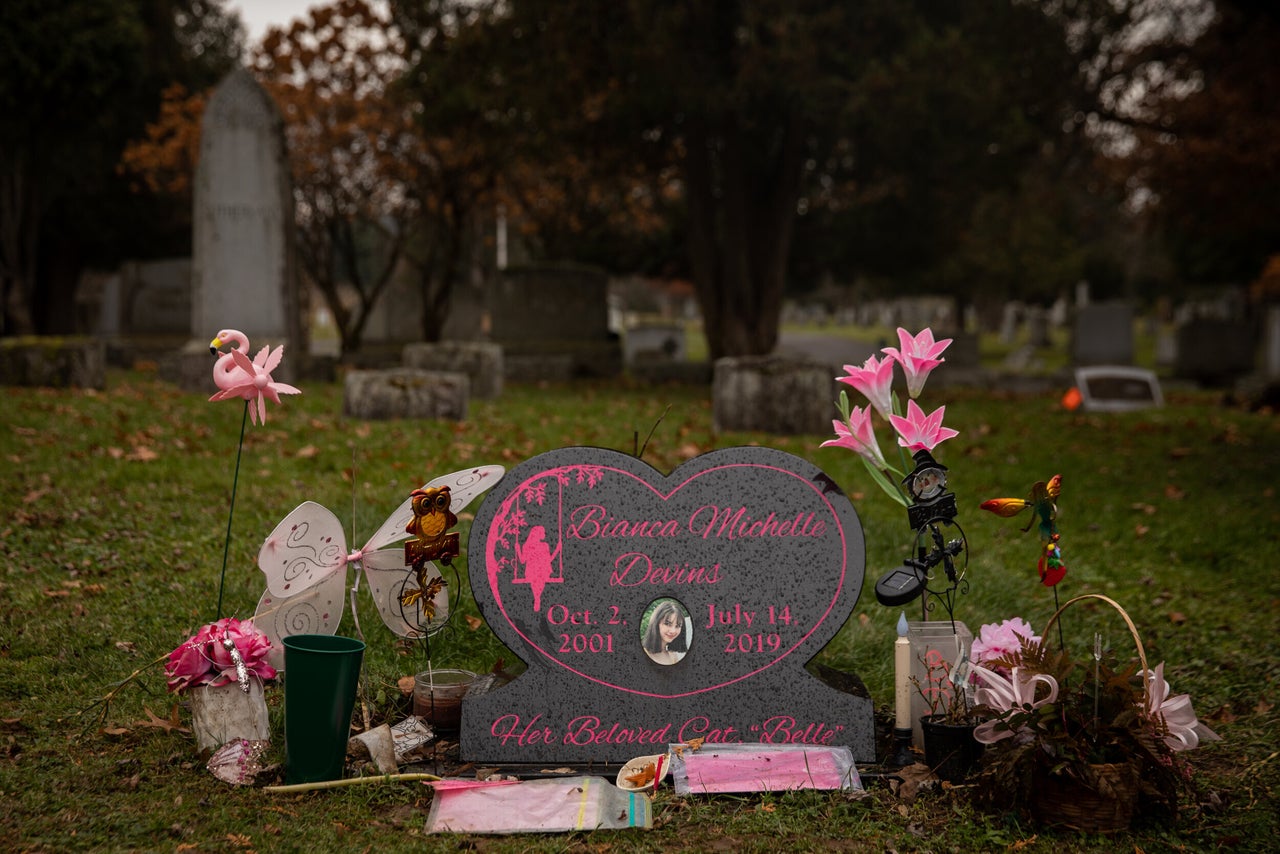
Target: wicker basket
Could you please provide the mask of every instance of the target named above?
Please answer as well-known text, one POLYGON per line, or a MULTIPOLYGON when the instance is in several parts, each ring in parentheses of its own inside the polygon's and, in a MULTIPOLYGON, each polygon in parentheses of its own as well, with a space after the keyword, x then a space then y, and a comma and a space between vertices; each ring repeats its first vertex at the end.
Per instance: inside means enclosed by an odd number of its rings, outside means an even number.
MULTIPOLYGON (((1137 768, 1126 764, 1099 764, 1089 766, 1083 780, 1068 776, 1045 776, 1038 781, 1030 801, 1031 813, 1036 820, 1044 824, 1088 832, 1114 832, 1128 828, 1133 817, 1140 786, 1137 768)), ((1136 648, 1142 671, 1148 670, 1145 649, 1133 621, 1117 602, 1101 594, 1084 594, 1068 601, 1050 618, 1043 633, 1046 637, 1063 612, 1075 603, 1090 599, 1108 604, 1118 612, 1129 630, 1136 648)), ((1143 702, 1149 701, 1149 681, 1143 680, 1143 702)))
POLYGON ((1030 802, 1031 813, 1038 822, 1047 825, 1087 832, 1107 833, 1127 829, 1132 819, 1138 794, 1138 774, 1132 766, 1123 764, 1089 765, 1090 776, 1094 778, 1087 782, 1064 776, 1045 776, 1038 783, 1036 792, 1030 802))

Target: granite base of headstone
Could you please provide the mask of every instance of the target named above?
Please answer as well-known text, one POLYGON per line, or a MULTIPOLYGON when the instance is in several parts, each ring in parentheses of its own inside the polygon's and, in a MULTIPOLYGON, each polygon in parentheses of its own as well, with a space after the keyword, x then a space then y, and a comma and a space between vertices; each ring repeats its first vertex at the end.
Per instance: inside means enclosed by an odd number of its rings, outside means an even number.
POLYGON ((403 367, 432 371, 458 372, 467 375, 470 381, 470 397, 477 399, 496 399, 502 395, 504 372, 503 350, 497 343, 447 341, 431 343, 415 343, 406 345, 402 352, 403 367))
POLYGON ((98 389, 105 389, 105 347, 102 340, 78 337, 30 337, 0 339, 0 385, 9 386, 50 387, 63 388, 72 387, 98 389))
POLYGON ((834 409, 832 403, 837 397, 835 374, 829 365, 785 356, 769 355, 721 358, 715 362, 712 387, 714 424, 717 431, 755 431, 782 435, 830 433, 834 409))
POLYGON ((352 371, 347 374, 344 383, 343 412, 346 416, 370 420, 397 419, 430 419, 461 420, 466 419, 470 381, 465 374, 453 372, 432 372, 406 368, 382 371, 352 371))
POLYGON ((572 763, 619 763, 701 737, 705 742, 848 746, 858 761, 875 761, 875 727, 871 699, 831 687, 805 668, 853 614, 863 584, 865 548, 860 523, 847 497, 830 478, 807 461, 771 448, 728 448, 694 458, 666 476, 630 455, 597 448, 567 448, 544 453, 510 470, 490 492, 472 524, 468 554, 472 592, 481 614, 500 640, 529 667, 507 685, 464 699, 460 742, 464 760, 549 767, 572 763))
POLYGON ((1214 386, 1227 386, 1253 371, 1255 366, 1256 339, 1253 326, 1249 322, 1206 318, 1193 318, 1176 329, 1176 353, 1173 372, 1176 377, 1214 386))

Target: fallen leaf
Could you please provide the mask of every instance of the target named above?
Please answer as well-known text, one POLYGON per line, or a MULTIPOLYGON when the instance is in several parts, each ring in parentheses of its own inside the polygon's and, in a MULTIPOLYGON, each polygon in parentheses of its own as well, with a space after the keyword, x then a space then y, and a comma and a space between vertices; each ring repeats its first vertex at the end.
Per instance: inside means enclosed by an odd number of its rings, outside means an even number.
POLYGON ((131 461, 148 462, 158 459, 159 455, 155 451, 148 447, 144 446, 138 446, 125 458, 131 461))
POLYGON ((1014 851, 1021 850, 1035 843, 1037 839, 1037 835, 1033 835, 1026 839, 1016 841, 1008 846, 1007 850, 1014 851))
POLYGON ((765 812, 772 813, 776 811, 776 804, 770 803, 763 803, 758 806, 759 811, 765 812))
POLYGON ((397 680, 397 685, 402 694, 406 696, 412 696, 415 686, 415 677, 411 675, 402 677, 397 680))
POLYGON ((119 641, 115 643, 115 648, 123 652, 132 653, 130 654, 136 653, 136 645, 134 642, 126 641, 119 641))
POLYGON ((306 445, 298 450, 295 454, 295 457, 301 459, 308 459, 316 457, 320 453, 318 448, 313 445, 306 445))
POLYGON ((1169 620, 1176 625, 1181 625, 1187 621, 1186 615, 1180 612, 1170 612, 1168 616, 1169 620))
POLYGON ((230 844, 242 847, 249 847, 252 845, 252 841, 250 837, 243 834, 227 833, 225 837, 230 844))
POLYGON ((1260 698, 1254 709, 1256 713, 1264 715, 1272 711, 1273 705, 1264 698, 1260 698))
POLYGON ((864 612, 859 614, 858 619, 860 625, 865 626, 869 625, 871 621, 870 617, 864 612))
POLYGON ((1172 484, 1167 484, 1164 488, 1164 494, 1167 499, 1177 501, 1184 499, 1186 496, 1186 492, 1180 488, 1172 484))
POLYGON ((42 592, 46 597, 55 598, 59 598, 69 596, 71 591, 64 589, 59 590, 53 589, 46 589, 42 592))
POLYGON ((129 728, 114 726, 104 726, 99 729, 99 734, 112 737, 118 737, 126 734, 130 732, 129 728))
POLYGON ((1135 526, 1134 530, 1135 534, 1138 538, 1143 538, 1150 531, 1150 527, 1140 524, 1135 526))
POLYGON ((641 787, 646 786, 653 782, 656 772, 656 768, 655 763, 651 762, 641 767, 637 772, 628 775, 624 778, 634 786, 641 787))
POLYGON ((472 615, 463 615, 470 631, 476 631, 484 625, 483 619, 472 615))

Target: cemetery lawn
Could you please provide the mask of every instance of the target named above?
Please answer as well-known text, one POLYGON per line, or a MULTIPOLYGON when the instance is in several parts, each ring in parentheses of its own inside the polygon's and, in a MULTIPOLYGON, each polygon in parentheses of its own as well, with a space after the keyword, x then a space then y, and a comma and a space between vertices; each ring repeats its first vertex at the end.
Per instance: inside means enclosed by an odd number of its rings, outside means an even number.
MULTIPOLYGON (((1280 471, 1280 420, 1224 405, 1220 393, 1168 389, 1165 409, 1118 415, 1068 413, 1052 395, 1027 397, 925 388, 927 409, 947 403, 947 423, 961 432, 936 453, 949 469, 971 551, 969 593, 959 599, 957 616, 971 627, 1019 615, 1041 628, 1054 610, 1053 592, 1036 582, 1036 534, 977 509, 984 498, 1025 495, 1034 481, 1063 474, 1059 523, 1068 573, 1059 594, 1103 593, 1121 602, 1137 625, 1152 665, 1163 661, 1175 693, 1190 692, 1198 714, 1224 738, 1189 754, 1197 790, 1174 827, 1142 825, 1111 838, 1044 831, 1013 815, 978 812, 964 786, 922 792, 909 803, 876 784, 861 797, 826 792, 678 798, 665 788, 654 801, 655 830, 510 837, 430 837, 422 832, 431 792, 415 782, 288 795, 225 786, 206 772, 158 661, 215 614, 242 406, 182 393, 143 372, 116 372, 104 392, 5 388, 0 429, 5 487, 0 494, 0 849, 15 851, 482 850, 486 851, 781 850, 967 851, 1270 850, 1280 814, 1280 727, 1274 705, 1280 697, 1280 584, 1275 566, 1280 527, 1275 471, 1280 471), (108 705, 99 701, 127 679, 108 705)), ((224 596, 225 615, 251 616, 264 580, 254 563, 258 546, 279 519, 305 498, 335 510, 367 537, 416 485, 440 474, 483 462, 511 466, 551 448, 582 443, 631 452, 653 431, 643 458, 665 473, 694 455, 719 447, 757 442, 813 460, 845 488, 860 515, 867 542, 867 572, 856 612, 817 661, 862 676, 882 717, 892 712, 892 645, 898 613, 877 604, 871 587, 882 572, 900 564, 910 542, 904 512, 876 489, 850 452, 817 446, 826 436, 715 435, 707 387, 643 387, 623 382, 563 386, 510 386, 499 401, 473 401, 466 422, 358 422, 341 417, 341 386, 309 384, 246 433, 224 596)), ((433 644, 435 665, 518 671, 521 665, 477 618, 463 555, 459 613, 433 644)), ((422 667, 421 651, 403 655, 384 626, 365 619, 367 650, 362 699, 373 720, 399 719, 408 707, 395 682, 422 667)), ((1066 623, 1068 646, 1080 654, 1097 626, 1117 649, 1131 643, 1127 632, 1099 609, 1066 623)), ((282 694, 270 688, 274 761, 283 754, 282 694)), ((462 517, 463 544, 475 506, 462 517)), ((349 612, 338 631, 354 634, 349 612)))

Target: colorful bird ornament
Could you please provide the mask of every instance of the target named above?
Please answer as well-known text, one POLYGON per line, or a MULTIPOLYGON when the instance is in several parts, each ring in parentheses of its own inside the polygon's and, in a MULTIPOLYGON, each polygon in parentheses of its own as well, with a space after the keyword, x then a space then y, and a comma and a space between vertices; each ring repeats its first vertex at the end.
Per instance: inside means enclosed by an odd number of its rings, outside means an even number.
POLYGON ((1027 509, 1032 509, 1032 518, 1021 530, 1028 531, 1033 524, 1037 525, 1043 547, 1037 566, 1042 584, 1049 587, 1057 585, 1065 576, 1067 570, 1059 545, 1060 536, 1056 523, 1057 510, 1056 501, 1061 492, 1062 477, 1059 473, 1048 480, 1035 483, 1027 499, 1009 498, 997 498, 982 502, 980 508, 1009 519, 1027 509))

